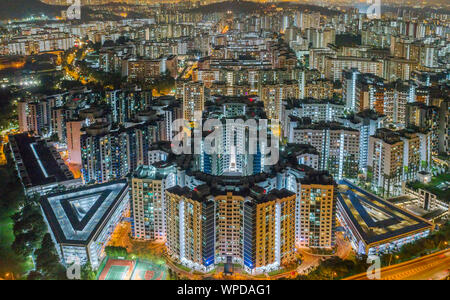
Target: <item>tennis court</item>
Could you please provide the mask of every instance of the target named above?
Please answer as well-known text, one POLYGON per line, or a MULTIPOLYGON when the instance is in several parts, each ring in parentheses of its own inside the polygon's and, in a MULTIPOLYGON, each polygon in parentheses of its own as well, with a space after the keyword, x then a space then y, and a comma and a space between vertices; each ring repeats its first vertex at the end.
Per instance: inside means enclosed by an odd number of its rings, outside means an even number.
POLYGON ((132 276, 132 280, 166 280, 168 275, 166 266, 164 265, 159 265, 155 263, 147 261, 144 261, 138 260, 136 264, 136 266, 132 276))
POLYGON ((130 267, 124 266, 111 266, 110 270, 109 271, 106 276, 105 280, 123 280, 126 275, 129 268, 130 267))
POLYGON ((100 269, 99 280, 130 280, 133 271, 135 267, 135 261, 131 260, 112 259, 108 259, 104 267, 100 269))

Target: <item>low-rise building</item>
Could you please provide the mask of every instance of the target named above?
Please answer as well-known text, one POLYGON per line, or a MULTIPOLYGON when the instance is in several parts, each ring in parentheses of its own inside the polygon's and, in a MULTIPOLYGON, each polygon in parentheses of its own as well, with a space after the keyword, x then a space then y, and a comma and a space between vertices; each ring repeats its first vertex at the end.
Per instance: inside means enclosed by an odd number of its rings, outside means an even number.
POLYGON ((22 133, 9 136, 9 144, 19 177, 23 185, 24 189, 26 195, 30 196, 34 194, 44 195, 58 188, 72 188, 82 184, 81 178, 75 179, 74 176, 65 164, 56 150, 50 143, 45 140, 30 136, 26 133, 22 133))
POLYGON ((353 247, 358 254, 371 255, 376 255, 396 251, 406 244, 411 243, 421 238, 428 236, 433 229, 433 225, 427 221, 359 188, 345 180, 344 180, 339 182, 338 202, 337 206, 338 210, 337 215, 339 221, 344 228, 347 236, 348 236, 353 247))
POLYGON ((40 203, 44 218, 48 226, 62 263, 67 266, 74 262, 82 265, 89 262, 94 269, 98 268, 105 255, 104 249, 112 235, 123 214, 129 206, 128 185, 126 180, 122 180, 98 185, 88 186, 79 189, 48 195, 41 198, 40 203))

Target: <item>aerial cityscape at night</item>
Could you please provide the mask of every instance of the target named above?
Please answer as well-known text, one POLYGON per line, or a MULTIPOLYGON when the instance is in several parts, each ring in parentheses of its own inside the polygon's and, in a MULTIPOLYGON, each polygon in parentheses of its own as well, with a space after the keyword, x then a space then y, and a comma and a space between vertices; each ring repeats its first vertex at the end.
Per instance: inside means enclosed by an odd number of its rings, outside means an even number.
POLYGON ((0 280, 127 280, 172 281, 168 291, 182 295, 276 295, 271 285, 276 280, 288 285, 298 280, 450 280, 450 1, 444 0, 415 1, 401 0, 240 1, 236 0, 0 0, 0 225, 0 280), (236 280, 236 284, 211 290, 211 285, 236 280), (202 287, 190 286, 187 280, 201 281, 202 287))

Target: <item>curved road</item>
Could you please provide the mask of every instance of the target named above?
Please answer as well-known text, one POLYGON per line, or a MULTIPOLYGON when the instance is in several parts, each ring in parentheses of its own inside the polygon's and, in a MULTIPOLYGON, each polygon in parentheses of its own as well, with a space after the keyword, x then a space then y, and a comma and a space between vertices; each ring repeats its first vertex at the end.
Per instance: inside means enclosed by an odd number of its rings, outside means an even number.
MULTIPOLYGON (((450 248, 436 253, 388 267, 382 268, 380 273, 381 277, 381 280, 437 280, 443 279, 449 274, 450 266, 450 248)), ((367 275, 364 273, 346 278, 343 280, 368 280, 367 275)))

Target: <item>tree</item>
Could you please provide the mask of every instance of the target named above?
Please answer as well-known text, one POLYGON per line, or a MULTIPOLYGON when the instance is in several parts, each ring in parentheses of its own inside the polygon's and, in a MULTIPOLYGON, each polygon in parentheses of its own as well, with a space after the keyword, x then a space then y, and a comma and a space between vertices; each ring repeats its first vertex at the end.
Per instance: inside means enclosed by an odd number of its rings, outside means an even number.
POLYGON ((36 271, 30 271, 27 276, 27 280, 43 280, 44 278, 44 277, 40 272, 36 271))
POLYGON ((0 131, 9 127, 10 123, 14 120, 13 112, 12 99, 12 94, 9 90, 5 89, 0 89, 0 107, 1 105, 0 114, 0 131))
POLYGON ((33 203, 29 203, 25 205, 21 212, 17 213, 13 216, 14 223, 13 228, 14 235, 17 237, 13 244, 16 253, 27 253, 26 257, 29 255, 30 249, 36 248, 47 230, 47 227, 41 215, 37 206, 33 203))
POLYGON ((50 234, 48 233, 46 233, 42 239, 40 248, 35 251, 35 255, 38 255, 44 252, 54 252, 55 250, 53 241, 50 234))
POLYGON ((427 170, 428 168, 428 162, 424 160, 422 160, 421 163, 422 169, 427 170))
POLYGON ((59 263, 59 258, 57 254, 56 255, 53 251, 47 252, 49 251, 39 251, 39 252, 36 257, 36 268, 44 274, 46 275, 50 275, 54 272, 57 267, 59 263))
POLYGON ((59 260, 59 256, 53 251, 47 252, 41 251, 36 257, 36 268, 46 279, 50 279, 61 280, 67 279, 66 274, 66 269, 60 264, 59 260))
POLYGON ((15 223, 13 228, 15 233, 20 233, 27 232, 35 230, 37 234, 38 233, 41 233, 43 228, 41 223, 42 219, 41 215, 35 212, 32 212, 27 218, 23 218, 17 222, 15 223))
POLYGON ((19 179, 15 170, 15 166, 9 159, 6 167, 0 167, 0 178, 3 178, 0 182, 0 189, 2 192, 2 199, 0 202, 0 212, 6 213, 12 211, 16 211, 24 202, 25 197, 23 193, 23 189, 19 179))
POLYGON ((301 275, 297 277, 297 280, 322 280, 337 279, 347 277, 356 274, 364 272, 369 266, 366 262, 366 258, 364 257, 357 258, 356 261, 348 260, 344 260, 336 256, 333 256, 321 262, 319 266, 308 275, 301 275))
POLYGON ((36 257, 36 269, 43 275, 45 279, 56 279, 61 280, 66 279, 66 271, 64 267, 60 264, 60 260, 54 244, 50 234, 46 233, 43 237, 39 248, 34 253, 36 257))
POLYGON ((15 239, 11 246, 11 249, 18 255, 23 257, 27 257, 32 254, 33 248, 30 244, 29 241, 30 236, 26 234, 19 234, 15 236, 15 239))
POLYGON ((88 262, 82 266, 81 271, 81 279, 84 280, 96 280, 96 274, 91 265, 90 262, 88 262))
POLYGON ((442 226, 439 231, 434 232, 434 233, 427 237, 416 241, 415 242, 406 244, 396 251, 382 256, 382 263, 384 266, 388 265, 391 261, 392 257, 395 257, 401 261, 405 261, 413 258, 422 256, 428 254, 433 251, 443 249, 448 247, 448 242, 450 239, 450 222, 448 222, 442 226), (447 245, 444 243, 447 242, 447 245))
POLYGON ((126 248, 122 247, 108 246, 105 247, 105 252, 108 256, 113 257, 128 257, 128 253, 126 248))
POLYGON ((50 141, 55 142, 59 142, 59 137, 57 133, 55 133, 50 136, 50 141))

